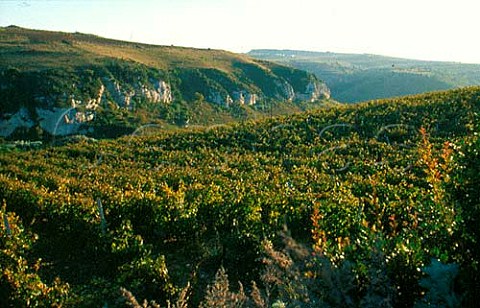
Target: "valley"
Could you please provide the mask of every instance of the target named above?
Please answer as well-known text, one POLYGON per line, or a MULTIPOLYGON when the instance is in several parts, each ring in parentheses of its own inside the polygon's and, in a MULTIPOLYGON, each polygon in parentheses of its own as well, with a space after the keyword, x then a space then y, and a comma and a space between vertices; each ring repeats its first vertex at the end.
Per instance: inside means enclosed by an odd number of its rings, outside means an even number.
POLYGON ((255 58, 272 61, 307 71, 314 74, 320 79, 324 81, 331 90, 333 98, 344 103, 354 103, 369 100, 422 93, 430 91, 450 89, 480 84, 480 65, 449 62, 421 61, 366 54, 347 54, 328 52, 316 52, 289 50, 253 50, 246 54, 255 58))

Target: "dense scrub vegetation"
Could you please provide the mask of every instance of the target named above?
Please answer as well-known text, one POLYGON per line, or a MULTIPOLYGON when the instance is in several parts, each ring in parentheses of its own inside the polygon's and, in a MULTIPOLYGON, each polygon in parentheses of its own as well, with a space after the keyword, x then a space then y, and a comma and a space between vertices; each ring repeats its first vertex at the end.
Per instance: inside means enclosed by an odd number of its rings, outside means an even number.
POLYGON ((115 306, 148 304, 175 307, 212 307, 419 306, 474 306, 476 294, 480 291, 479 270, 479 158, 480 88, 456 90, 333 108, 286 117, 151 136, 131 136, 111 141, 87 139, 63 146, 24 151, 12 150, 0 154, 1 250, 0 306, 115 306))

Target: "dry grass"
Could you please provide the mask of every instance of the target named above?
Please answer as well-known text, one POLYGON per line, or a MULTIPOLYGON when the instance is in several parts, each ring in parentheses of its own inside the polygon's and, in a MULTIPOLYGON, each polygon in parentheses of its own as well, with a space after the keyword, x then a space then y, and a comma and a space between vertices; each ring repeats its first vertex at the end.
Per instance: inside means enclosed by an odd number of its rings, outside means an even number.
POLYGON ((20 63, 41 65, 45 68, 52 67, 57 67, 59 63, 69 66, 80 66, 86 63, 93 63, 105 58, 112 58, 135 61, 144 65, 161 69, 170 69, 178 67, 189 68, 216 68, 230 73, 234 70, 233 63, 238 62, 254 62, 248 56, 237 54, 226 51, 210 49, 199 49, 182 47, 151 45, 113 40, 85 34, 30 30, 16 27, 8 27, 0 29, 0 47, 4 53, 7 47, 13 48, 3 55, 0 65, 16 64, 20 63), (64 58, 70 58, 67 62, 64 58))

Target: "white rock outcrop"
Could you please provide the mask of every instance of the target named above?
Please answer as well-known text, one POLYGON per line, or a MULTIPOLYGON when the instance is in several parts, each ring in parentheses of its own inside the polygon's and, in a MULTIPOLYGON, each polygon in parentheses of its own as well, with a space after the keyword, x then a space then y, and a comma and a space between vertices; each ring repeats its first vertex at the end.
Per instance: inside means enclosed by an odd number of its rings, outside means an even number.
POLYGON ((132 98, 146 99, 147 101, 155 103, 163 103, 168 104, 173 101, 173 96, 171 88, 169 84, 162 80, 152 81, 153 87, 152 89, 149 85, 139 83, 134 89, 127 90, 122 88, 119 82, 115 80, 104 80, 106 88, 112 99, 113 103, 117 104, 120 107, 131 108, 132 98))
POLYGON ((130 106, 132 97, 135 95, 135 91, 122 89, 121 85, 115 80, 112 81, 108 80, 109 81, 105 81, 105 84, 106 88, 110 95, 114 103, 116 103, 118 106, 123 107, 129 108, 130 106))
POLYGON ((157 80, 152 82, 154 86, 154 89, 150 89, 147 85, 141 84, 139 91, 136 91, 135 95, 146 98, 149 102, 170 104, 173 100, 173 96, 170 85, 165 82, 166 81, 161 80, 157 80))
POLYGON ((235 91, 234 93, 233 91, 233 96, 234 102, 240 105, 244 105, 245 104, 245 100, 244 96, 243 91, 235 91))
POLYGON ((256 94, 247 92, 244 96, 245 98, 245 103, 248 105, 255 105, 257 102, 257 96, 256 94))
POLYGON ((248 92, 249 91, 242 90, 240 91, 236 91, 232 93, 233 99, 234 102, 241 105, 253 105, 257 104, 257 100, 258 98, 257 94, 248 92))
POLYGON ((323 83, 316 81, 310 81, 305 90, 304 93, 299 93, 296 95, 296 99, 299 100, 313 102, 319 99, 324 98, 330 98, 330 91, 328 87, 323 83))
POLYGON ((171 103, 173 100, 173 96, 170 85, 164 81, 163 80, 159 80, 156 85, 157 93, 159 94, 160 98, 160 102, 167 104, 171 103))
POLYGON ((234 103, 234 101, 230 95, 227 95, 225 101, 226 106, 229 107, 230 105, 234 103))
POLYGON ((102 83, 95 97, 94 98, 90 98, 84 102, 85 101, 75 99, 75 96, 73 95, 70 96, 70 104, 72 108, 83 108, 87 110, 96 110, 101 104, 104 99, 105 87, 102 83))

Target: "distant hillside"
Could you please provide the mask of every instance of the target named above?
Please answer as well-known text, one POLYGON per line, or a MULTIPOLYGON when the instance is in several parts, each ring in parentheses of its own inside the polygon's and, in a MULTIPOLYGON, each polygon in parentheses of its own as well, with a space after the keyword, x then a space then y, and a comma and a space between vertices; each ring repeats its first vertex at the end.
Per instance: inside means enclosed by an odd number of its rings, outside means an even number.
POLYGON ((82 134, 89 134, 97 137, 121 135, 142 124, 155 123, 161 126, 209 125, 273 114, 294 112, 314 105, 320 100, 329 97, 329 89, 312 74, 303 71, 229 52, 217 50, 150 45, 119 41, 78 33, 67 33, 31 30, 13 26, 0 29, 0 136, 11 138, 82 134))
POLYGON ((313 73, 319 78, 325 81, 331 90, 333 98, 343 102, 356 102, 382 98, 406 95, 473 85, 480 85, 480 65, 445 62, 422 61, 363 54, 345 54, 326 52, 317 52, 286 50, 253 50, 247 54, 258 59, 268 60, 287 65, 313 73))

